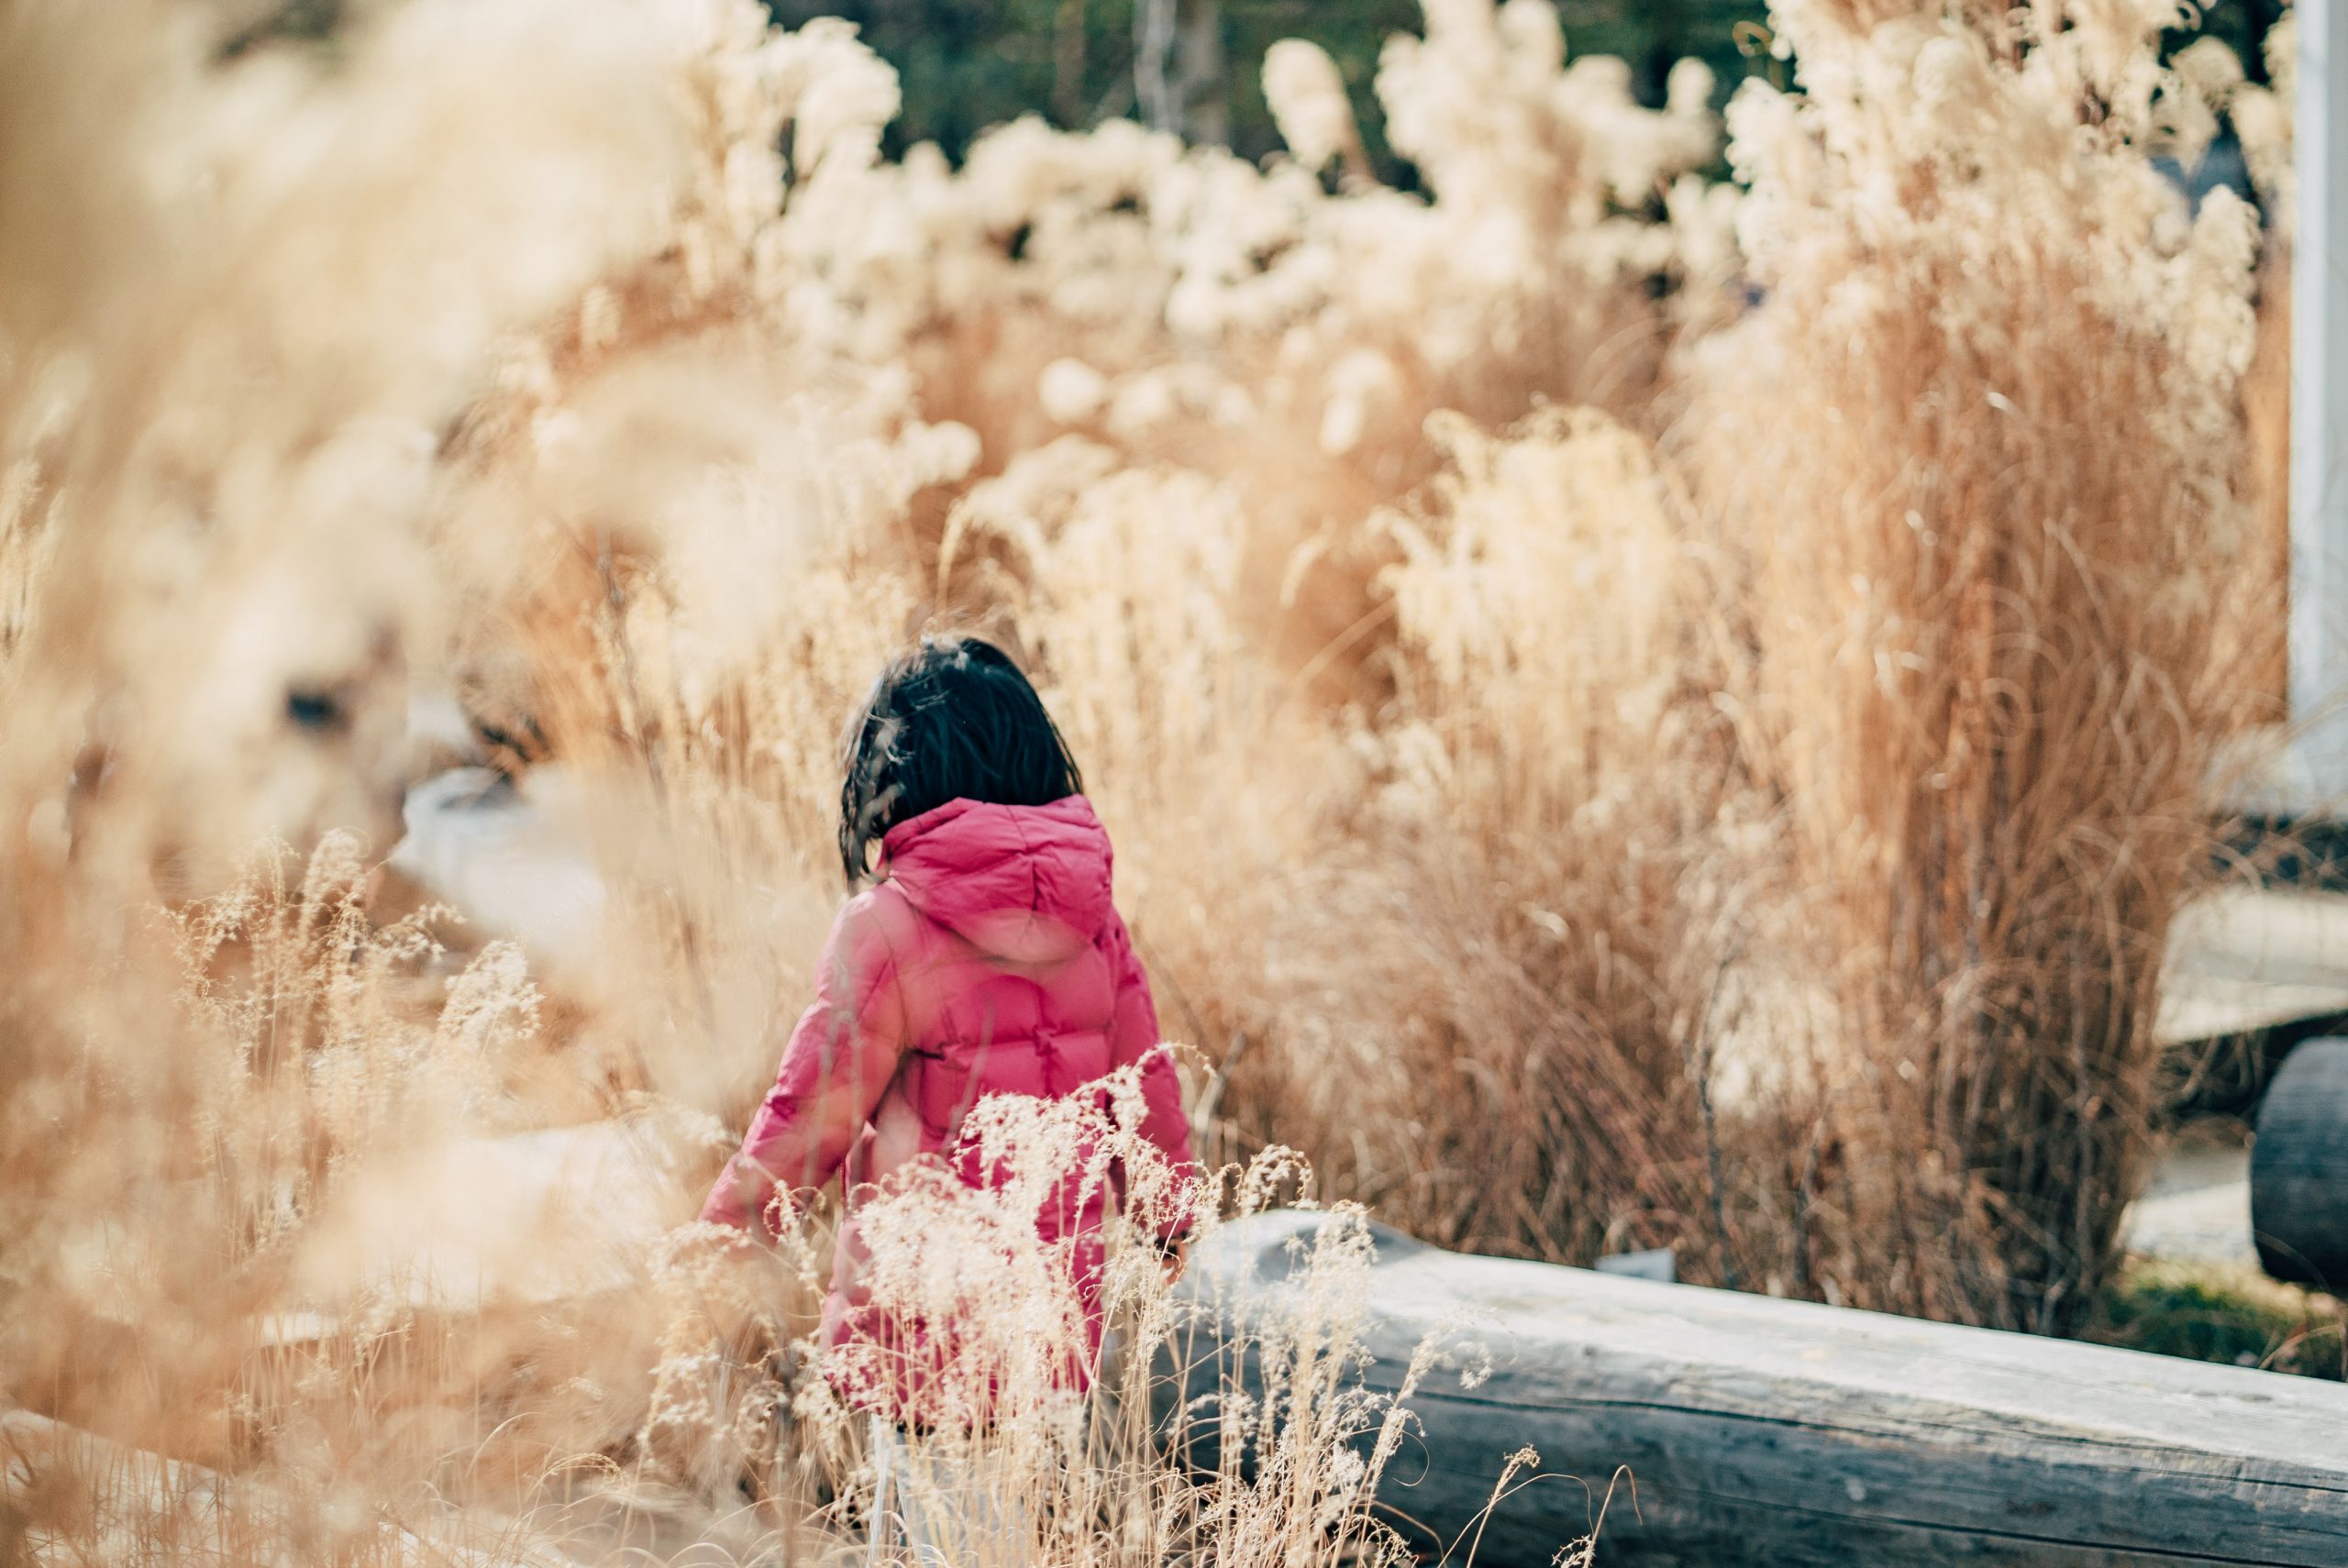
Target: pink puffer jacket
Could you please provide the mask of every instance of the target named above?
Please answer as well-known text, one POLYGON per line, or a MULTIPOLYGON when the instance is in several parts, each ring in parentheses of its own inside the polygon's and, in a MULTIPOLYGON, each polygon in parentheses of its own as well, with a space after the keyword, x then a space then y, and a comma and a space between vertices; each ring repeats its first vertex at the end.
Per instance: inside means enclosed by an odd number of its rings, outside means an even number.
MULTIPOLYGON (((825 1342, 880 1331, 865 1319, 857 1274, 864 1254, 854 1219, 856 1191, 922 1158, 952 1151, 963 1114, 989 1094, 1064 1098, 1144 1057, 1145 1135, 1182 1169, 1194 1164, 1175 1071, 1160 1043, 1150 990, 1112 899, 1112 845, 1087 800, 1074 796, 1043 807, 1009 807, 958 799, 887 832, 880 881, 848 903, 834 926, 817 973, 817 995, 791 1036, 777 1078, 702 1211, 704 1220, 770 1231, 775 1191, 821 1187, 845 1165, 850 1211, 840 1233, 825 1318, 825 1342)), ((1047 1242, 1073 1238, 1080 1287, 1092 1283, 1105 1196, 1094 1191, 1073 1212, 1042 1217, 1047 1242)), ((974 1158, 954 1162, 968 1182, 991 1179, 974 1158)), ((1097 1349, 1099 1310, 1087 1287, 1088 1321, 1097 1349)))

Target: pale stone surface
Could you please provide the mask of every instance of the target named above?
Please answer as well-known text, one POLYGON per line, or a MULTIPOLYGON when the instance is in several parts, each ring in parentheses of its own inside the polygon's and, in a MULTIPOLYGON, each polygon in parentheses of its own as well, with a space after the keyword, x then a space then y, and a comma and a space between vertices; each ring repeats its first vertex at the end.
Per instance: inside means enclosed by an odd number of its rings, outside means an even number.
POLYGON ((2132 1205, 2124 1224, 2124 1245, 2130 1253, 2154 1259, 2257 1268, 2259 1260, 2252 1241, 2248 1148, 2192 1147, 2174 1150, 2163 1158, 2144 1196, 2132 1205))
POLYGON ((2348 1010, 2348 896, 2285 890, 2228 889, 2198 900, 2184 912, 2175 928, 2166 963, 2158 1032, 2164 1042, 2183 1043, 2213 1039, 2348 1010))
POLYGON ((353 1174, 315 1227, 297 1272, 297 1289, 305 1296, 333 1299, 355 1288, 389 1293, 415 1304, 464 1311, 492 1302, 543 1302, 593 1295, 639 1282, 659 1237, 692 1215, 674 1136, 618 1121, 575 1127, 449 1141, 353 1174))

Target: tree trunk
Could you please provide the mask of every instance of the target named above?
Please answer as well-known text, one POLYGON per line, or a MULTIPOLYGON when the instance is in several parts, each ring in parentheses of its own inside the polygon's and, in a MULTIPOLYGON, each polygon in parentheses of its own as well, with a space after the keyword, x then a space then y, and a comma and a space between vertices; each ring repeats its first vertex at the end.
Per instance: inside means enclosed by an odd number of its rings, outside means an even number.
POLYGON ((1202 146, 1227 146, 1230 138, 1230 118, 1225 80, 1225 67, 1219 0, 1180 0, 1176 40, 1174 96, 1181 116, 1181 129, 1188 141, 1202 146))
POLYGON ((1084 75, 1087 53, 1087 7, 1085 0, 1061 0, 1055 17, 1051 104, 1054 118, 1063 128, 1082 129, 1085 117, 1084 75))

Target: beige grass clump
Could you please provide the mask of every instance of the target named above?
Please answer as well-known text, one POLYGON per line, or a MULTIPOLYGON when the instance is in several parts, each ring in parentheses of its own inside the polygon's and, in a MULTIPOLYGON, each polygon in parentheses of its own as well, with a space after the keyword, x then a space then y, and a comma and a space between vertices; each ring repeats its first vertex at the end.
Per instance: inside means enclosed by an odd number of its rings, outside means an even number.
POLYGON ((460 408, 496 336, 569 296, 648 236, 675 151, 656 83, 631 59, 640 33, 621 7, 548 46, 532 7, 404 6, 371 21, 349 70, 328 78, 275 55, 215 68, 195 7, 12 6, 9 204, 44 241, 12 251, 4 469, 14 476, 13 537, 41 543, 42 585, 9 657, 9 799, 72 814, 82 856, 123 856, 134 895, 158 851, 174 886, 197 892, 227 880, 244 846, 275 830, 305 835, 336 823, 383 832, 379 796, 401 723, 396 648, 429 609, 418 523, 431 491, 436 428, 460 408), (56 105, 87 85, 93 101, 138 101, 136 113, 80 129, 56 105), (289 695, 334 721, 307 746, 288 732, 289 695), (505 65, 526 56, 537 64, 513 91, 505 65), (85 265, 94 256, 140 257, 138 266, 85 265))
POLYGON ((652 243, 681 160, 658 61, 635 12, 602 6, 553 28, 537 7, 409 6, 354 23, 334 68, 271 49, 225 58, 204 7, 21 5, 0 11, 8 80, 0 164, 13 213, 0 342, 0 467, 9 477, 6 766, 0 766, 0 1027, 11 1043, 0 1087, 4 1394, 102 1435, 86 1438, 10 1415, 39 1450, 8 1474, 6 1556, 169 1562, 200 1547, 230 1561, 427 1561, 500 1540, 547 1461, 627 1432, 626 1385, 652 1350, 630 1315, 444 1313, 413 1297, 445 1286, 416 1259, 374 1259, 363 1215, 408 1212, 384 1188, 420 1199, 448 1150, 541 1121, 528 1090, 545 1047, 537 987, 510 945, 446 971, 436 917, 376 920, 371 866, 395 832, 408 668, 457 606, 426 567, 439 434, 483 388, 499 342, 652 243), (271 852, 248 875, 246 846, 265 828, 304 844, 306 870, 271 852), (488 1515, 456 1519, 443 1487, 454 1474, 482 1481, 488 1515))
POLYGON ((2198 86, 2156 64, 2154 10, 2102 6, 2058 29, 2043 7, 1964 18, 1902 6, 1861 27, 1841 7, 1787 4, 1778 13, 1801 69, 1799 97, 1749 83, 1732 111, 1733 155, 1751 184, 1740 227, 1763 302, 1747 321, 1708 344, 1684 446, 1728 546, 1750 560, 1752 672, 1739 696, 1744 744, 1786 801, 1813 971, 1833 1002, 1816 1077, 1810 1265, 1861 1305, 2043 1331, 2075 1326, 2090 1306, 2143 1157, 2160 958, 2170 917, 2207 856, 2205 786, 2234 683, 2210 655, 2213 607, 2246 539, 2233 481, 2242 445, 2238 387, 2251 351, 2254 218, 2221 190, 2192 218, 2146 160, 2210 128, 2198 86))
MULTIPOLYGON (((200 1077, 194 1124, 209 1130, 198 1168, 156 1175, 155 1203, 103 1205, 106 1230, 69 1242, 54 1281, 18 1281, 11 1322, 12 1388, 44 1391, 44 1416, 11 1416, 10 1529, 43 1561, 104 1546, 142 1562, 203 1550, 230 1561, 560 1562, 719 1546, 744 1559, 862 1548, 881 1513, 855 1390, 874 1385, 857 1346, 823 1350, 808 1338, 819 1237, 793 1239, 781 1270, 713 1253, 699 1227, 663 1240, 656 1220, 676 1198, 593 1190, 499 1244, 493 1284, 451 1276, 427 1253, 408 1254, 394 1210, 437 1212, 435 1145, 505 1121, 466 1093, 498 1053, 441 1056, 499 1034, 508 1055, 532 1046, 536 996, 491 952, 435 990, 436 948, 420 920, 375 936, 365 930, 353 856, 339 845, 290 881, 281 858, 172 923, 189 983, 184 1045, 200 1077)), ((1227 1203, 1246 1213, 1293 1186, 1296 1157, 1268 1150, 1249 1171, 1180 1181, 1136 1135, 1137 1083, 1129 1076, 1101 1102, 986 1101, 969 1122, 982 1158, 1013 1178, 990 1193, 917 1177, 863 1208, 875 1303, 903 1324, 966 1326, 924 1386, 938 1429, 897 1460, 892 1507, 951 1506, 1025 1524, 978 1562, 1148 1564, 1202 1551, 1234 1562, 1397 1562, 1410 1555, 1371 1510, 1382 1470, 1411 1430, 1406 1400, 1446 1350, 1431 1342, 1390 1396, 1361 1384, 1370 1244, 1357 1211, 1342 1209, 1283 1288, 1244 1315, 1215 1288, 1195 1309, 1178 1302, 1146 1236, 1181 1214, 1208 1254, 1227 1203), (1095 1365, 1065 1252, 1036 1241, 1036 1214, 1116 1165, 1124 1199, 1107 1234, 1104 1295, 1116 1355, 1095 1365), (1168 1467, 1168 1419, 1212 1424, 1206 1473, 1168 1467), (1209 1344, 1222 1359, 1191 1414, 1166 1381, 1209 1344), (1080 1363, 1104 1392, 1087 1400, 1069 1375, 1080 1363), (1241 1337, 1213 1336, 1200 1310, 1227 1318, 1241 1337)), ((654 1163, 604 1177, 669 1172, 696 1137, 690 1121, 638 1111, 632 1128, 654 1163)), ((470 1207, 493 1212, 511 1196, 476 1190, 470 1207)))
POLYGON ((1391 1220, 1448 1245, 1576 1261, 1625 1246, 1701 1241, 1690 1272, 1724 1271, 1704 1199, 1697 1095, 1714 1019, 1674 1002, 1699 976, 1717 932, 1695 878, 1724 774, 1688 725, 1680 687, 1692 657, 1683 528, 1644 440, 1595 413, 1550 411, 1496 438, 1451 415, 1437 424, 1453 465, 1410 510, 1383 518, 1401 557, 1381 580, 1395 610, 1394 719, 1346 745, 1361 791, 1301 866, 1282 870, 1268 901, 1313 918, 1267 917, 1261 978, 1237 988, 1268 999, 1241 1025, 1251 1053, 1234 1078, 1233 1110, 1244 1125, 1311 1147, 1342 1189, 1374 1200, 1391 1220))
MULTIPOLYGON (((17 1220, 6 1351, 10 1397, 26 1403, 6 1514, 36 1561, 64 1561, 109 1540, 131 1561, 171 1561, 201 1550, 228 1561, 418 1561, 508 1535, 549 1463, 626 1438, 633 1385, 647 1383, 652 1344, 645 1312, 584 1299, 612 1282, 590 1239, 564 1259, 542 1229, 563 1214, 512 1212, 519 1232, 487 1230, 472 1243, 446 1227, 515 1200, 512 1193, 435 1191, 461 1144, 526 1121, 511 1092, 540 1043, 537 990, 499 945, 463 966, 444 966, 431 911, 377 931, 364 908, 364 867, 349 839, 331 836, 305 867, 271 852, 231 890, 148 922, 149 958, 181 966, 181 1006, 151 1015, 174 1049, 136 1075, 101 1075, 59 1121, 40 1182, 11 1181, 17 1220), (520 1303, 478 1279, 486 1261, 526 1293, 520 1303), (460 1473, 480 1512, 463 1509, 448 1485, 460 1473), (420 1237, 416 1215, 437 1215, 443 1229, 420 1237)), ((20 1075, 19 1095, 45 1086, 20 1075)))
POLYGON ((1103 1100, 987 1099, 975 1108, 965 1131, 1002 1186, 975 1192, 947 1172, 917 1172, 862 1202, 858 1220, 870 1257, 860 1276, 891 1344, 798 1342, 778 1397, 798 1420, 798 1440, 837 1468, 841 1483, 826 1514, 843 1529, 879 1537, 879 1561, 914 1561, 899 1521, 912 1521, 958 1563, 1144 1564, 1203 1558, 1234 1564, 1402 1563, 1412 1553, 1373 1508, 1384 1470, 1414 1430, 1408 1400, 1448 1360, 1462 1359, 1473 1382, 1479 1357, 1443 1336, 1424 1343, 1388 1393, 1362 1382, 1372 1239, 1360 1210, 1342 1206, 1290 1261, 1286 1279, 1243 1305, 1232 1294, 1243 1278, 1218 1266, 1189 1297, 1177 1297, 1149 1235, 1178 1216, 1193 1223, 1192 1252, 1212 1259, 1221 1227, 1311 1178, 1291 1150, 1268 1149, 1246 1168, 1179 1178, 1151 1144, 1122 1129, 1138 1123, 1138 1074, 1112 1079, 1103 1100), (1039 1243, 1038 1217, 1112 1181, 1114 1171, 1125 1193, 1093 1264, 1076 1254, 1080 1240, 1039 1243), (1074 1278, 1096 1265, 1110 1336, 1105 1354, 1090 1345, 1074 1278), (896 1389, 913 1400, 925 1429, 876 1452, 868 1407, 892 1417, 900 1409, 896 1389), (1191 1454, 1203 1470, 1167 1465, 1168 1452, 1191 1454))

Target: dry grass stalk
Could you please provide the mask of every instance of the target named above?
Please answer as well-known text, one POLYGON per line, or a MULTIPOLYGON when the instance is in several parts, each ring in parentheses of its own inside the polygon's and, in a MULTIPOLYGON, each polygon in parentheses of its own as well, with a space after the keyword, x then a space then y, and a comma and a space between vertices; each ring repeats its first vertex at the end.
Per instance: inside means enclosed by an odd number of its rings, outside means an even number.
POLYGON ((1788 6, 1809 95, 1791 102, 1752 88, 1733 116, 1736 155, 1754 181, 1744 237, 1767 298, 1749 321, 1712 343, 1687 445, 1730 539, 1753 563, 1746 741, 1785 799, 1832 1021, 1814 1078, 1822 1133, 1818 1269, 1866 1305, 2045 1331, 2076 1324, 2090 1306, 2145 1150, 2158 970, 2170 916, 2207 861, 2206 789, 2239 683, 2211 655, 2214 610, 2248 533, 2232 485, 2242 443, 2237 387, 2250 355, 2254 216, 2220 191, 2191 223, 2143 156, 2187 134, 2196 90, 2153 66, 2154 23, 2116 17, 2043 35, 2022 12, 1993 26, 1921 17, 1867 30, 1788 6), (1861 1262, 1888 1236, 1901 1264, 1888 1272, 1861 1262))

